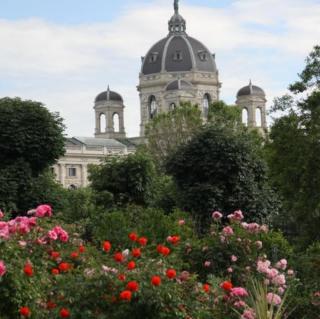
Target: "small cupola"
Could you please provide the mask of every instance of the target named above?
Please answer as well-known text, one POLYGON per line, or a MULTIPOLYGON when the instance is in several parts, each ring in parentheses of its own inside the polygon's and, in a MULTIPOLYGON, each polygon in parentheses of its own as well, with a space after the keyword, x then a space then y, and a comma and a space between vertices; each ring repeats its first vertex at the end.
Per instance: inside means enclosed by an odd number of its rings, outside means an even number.
POLYGON ((169 33, 170 35, 181 34, 185 34, 186 32, 186 21, 179 13, 179 0, 174 0, 174 14, 169 21, 168 26, 169 24, 169 33))

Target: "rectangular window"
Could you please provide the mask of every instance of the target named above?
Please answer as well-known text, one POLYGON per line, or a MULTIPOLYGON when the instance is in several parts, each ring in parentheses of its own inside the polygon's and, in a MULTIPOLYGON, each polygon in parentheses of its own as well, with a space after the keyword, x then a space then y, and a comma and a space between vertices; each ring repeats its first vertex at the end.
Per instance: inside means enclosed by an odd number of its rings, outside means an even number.
POLYGON ((76 168, 68 168, 68 176, 71 177, 76 177, 76 168))

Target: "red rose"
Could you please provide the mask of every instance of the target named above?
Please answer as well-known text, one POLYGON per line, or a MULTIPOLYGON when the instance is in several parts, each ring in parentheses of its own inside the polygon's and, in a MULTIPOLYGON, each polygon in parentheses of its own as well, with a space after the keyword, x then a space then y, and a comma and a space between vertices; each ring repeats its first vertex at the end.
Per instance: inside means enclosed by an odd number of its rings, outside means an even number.
POLYGON ((138 291, 139 287, 138 283, 135 281, 131 281, 127 284, 126 288, 131 291, 134 292, 138 291))
POLYGON ((203 290, 207 293, 209 293, 210 289, 210 285, 206 283, 204 284, 203 285, 203 290))
POLYGON ((81 245, 79 247, 79 253, 84 253, 85 251, 85 246, 81 245))
POLYGON ((121 292, 120 295, 120 299, 123 300, 130 301, 132 296, 132 292, 128 290, 125 290, 121 292))
POLYGON ((24 271, 25 275, 29 276, 29 277, 33 276, 33 268, 31 264, 30 263, 26 263, 24 267, 24 271))
POLYGON ((168 247, 164 246, 162 248, 161 254, 164 256, 168 256, 170 253, 170 249, 168 247))
POLYGON ((142 237, 138 239, 138 243, 142 246, 146 246, 148 241, 149 240, 145 237, 142 237))
POLYGON ((53 303, 55 302, 49 301, 47 303, 47 309, 51 310, 52 309, 56 308, 57 306, 57 304, 53 303))
POLYGON ((116 254, 115 252, 114 259, 116 262, 122 262, 124 259, 124 257, 122 253, 121 252, 117 252, 116 254))
POLYGON ((58 267, 61 272, 67 272, 71 267, 71 265, 70 264, 66 262, 61 262, 63 263, 60 263, 58 267))
POLYGON ((21 307, 19 312, 20 312, 21 315, 25 317, 29 317, 31 314, 31 312, 29 308, 27 307, 21 307))
POLYGON ((222 286, 220 287, 226 291, 230 291, 233 287, 232 283, 229 281, 225 281, 219 286, 222 286))
POLYGON ((160 276, 153 276, 151 279, 151 281, 152 285, 157 286, 159 286, 161 284, 161 280, 160 276))
POLYGON ((137 258, 141 256, 141 252, 140 248, 134 248, 133 247, 132 252, 133 257, 136 257, 137 258))
POLYGON ((167 241, 174 245, 178 244, 180 240, 180 236, 175 235, 173 236, 169 236, 167 240, 169 240, 167 241))
POLYGON ((120 274, 119 273, 118 278, 120 281, 125 281, 126 277, 125 274, 120 274))
POLYGON ((136 265, 134 261, 130 261, 127 266, 128 271, 129 270, 131 270, 135 269, 136 265))
POLYGON ((139 236, 135 233, 133 232, 128 235, 128 236, 131 241, 137 241, 138 237, 139 236))
POLYGON ((68 309, 64 308, 63 307, 60 311, 60 317, 63 318, 69 318, 70 316, 70 311, 68 309))
POLYGON ((56 259, 60 257, 60 253, 56 251, 52 251, 51 254, 50 254, 53 259, 56 259))
POLYGON ((104 241, 103 245, 103 249, 105 252, 109 252, 111 248, 111 243, 108 241, 104 241))
POLYGON ((55 268, 54 267, 51 271, 52 274, 54 275, 58 275, 60 273, 59 269, 55 268))
POLYGON ((70 255, 71 258, 73 259, 77 259, 79 257, 79 253, 77 252, 72 252, 70 255))
POLYGON ((172 279, 176 277, 176 271, 173 269, 168 269, 166 272, 166 276, 170 279, 172 279))

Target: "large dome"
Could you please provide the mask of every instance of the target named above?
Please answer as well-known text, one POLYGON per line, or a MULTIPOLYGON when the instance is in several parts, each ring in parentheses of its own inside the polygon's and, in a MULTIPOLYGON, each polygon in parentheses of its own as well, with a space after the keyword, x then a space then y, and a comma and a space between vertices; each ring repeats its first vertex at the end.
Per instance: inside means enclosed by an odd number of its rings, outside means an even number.
POLYGON ((185 31, 186 29, 186 23, 182 16, 178 13, 178 6, 176 1, 175 6, 175 13, 169 21, 169 33, 167 37, 154 44, 143 59, 142 69, 141 70, 142 74, 146 75, 163 72, 185 72, 193 70, 196 71, 213 72, 217 71, 214 57, 206 47, 199 41, 187 35, 185 31))

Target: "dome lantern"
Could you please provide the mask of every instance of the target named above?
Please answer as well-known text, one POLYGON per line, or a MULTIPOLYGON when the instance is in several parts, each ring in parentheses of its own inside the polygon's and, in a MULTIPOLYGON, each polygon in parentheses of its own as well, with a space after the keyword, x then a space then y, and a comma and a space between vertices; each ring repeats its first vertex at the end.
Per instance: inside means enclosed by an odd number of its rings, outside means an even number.
POLYGON ((169 33, 170 35, 179 34, 185 34, 186 28, 186 22, 184 18, 179 14, 179 0, 174 0, 174 14, 171 18, 168 23, 169 27, 169 33))

